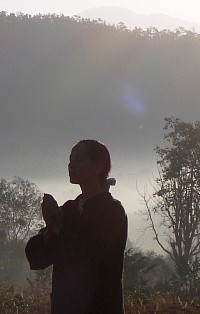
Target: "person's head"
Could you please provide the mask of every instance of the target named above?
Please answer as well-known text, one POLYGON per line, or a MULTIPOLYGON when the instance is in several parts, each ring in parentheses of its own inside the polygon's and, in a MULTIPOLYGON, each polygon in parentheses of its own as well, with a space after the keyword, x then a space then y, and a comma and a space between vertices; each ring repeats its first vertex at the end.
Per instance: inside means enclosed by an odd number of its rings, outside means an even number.
POLYGON ((69 170, 70 182, 80 184, 87 180, 91 180, 95 177, 98 178, 98 181, 101 186, 104 186, 109 173, 111 168, 111 161, 110 154, 108 150, 104 144, 96 140, 86 139, 78 142, 72 149, 70 157, 69 170))

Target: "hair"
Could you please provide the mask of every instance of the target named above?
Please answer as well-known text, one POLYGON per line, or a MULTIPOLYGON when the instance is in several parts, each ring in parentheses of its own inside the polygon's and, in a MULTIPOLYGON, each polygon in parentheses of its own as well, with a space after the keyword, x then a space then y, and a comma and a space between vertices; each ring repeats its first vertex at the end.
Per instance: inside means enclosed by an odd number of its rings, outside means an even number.
POLYGON ((76 145, 80 144, 84 144, 85 145, 87 150, 88 156, 91 160, 93 162, 97 164, 97 163, 101 162, 103 165, 101 173, 99 175, 99 180, 100 184, 104 185, 109 174, 111 167, 111 161, 110 154, 107 148, 104 144, 97 140, 89 139, 83 139, 85 140, 80 140, 76 145))

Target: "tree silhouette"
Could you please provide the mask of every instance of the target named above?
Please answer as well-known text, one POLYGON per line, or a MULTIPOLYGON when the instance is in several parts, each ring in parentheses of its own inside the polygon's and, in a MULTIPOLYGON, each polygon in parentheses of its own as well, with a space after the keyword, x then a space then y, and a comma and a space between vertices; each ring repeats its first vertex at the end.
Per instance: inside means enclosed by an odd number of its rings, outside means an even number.
POLYGON ((146 213, 148 217, 149 223, 154 232, 156 241, 175 263, 177 272, 183 284, 188 278, 192 280, 196 277, 200 268, 200 207, 199 209, 200 196, 200 122, 198 121, 194 124, 181 121, 173 117, 164 119, 166 123, 164 129, 167 132, 163 135, 166 142, 165 148, 156 147, 156 152, 159 158, 157 162, 158 168, 158 176, 155 180, 154 193, 151 195, 143 194, 142 196, 146 206, 146 213), (160 239, 160 235, 156 226, 156 216, 159 220, 163 231, 169 246, 165 246, 160 239))
POLYGON ((7 242, 11 242, 19 240, 25 241, 29 237, 31 232, 35 230, 40 228, 42 219, 40 207, 41 198, 41 194, 34 183, 30 183, 30 182, 19 177, 15 177, 12 181, 7 181, 6 179, 2 178, 0 182, 0 226, 1 232, 4 232, 5 236, 7 242))
POLYGON ((1 179, 0 184, 0 234, 1 238, 0 243, 1 254, 0 259, 0 280, 9 280, 13 282, 21 282, 25 275, 27 266, 28 266, 24 255, 25 242, 32 232, 39 229, 43 225, 40 206, 41 198, 41 194, 34 183, 32 183, 19 177, 14 177, 13 180, 9 181, 3 178, 1 179))

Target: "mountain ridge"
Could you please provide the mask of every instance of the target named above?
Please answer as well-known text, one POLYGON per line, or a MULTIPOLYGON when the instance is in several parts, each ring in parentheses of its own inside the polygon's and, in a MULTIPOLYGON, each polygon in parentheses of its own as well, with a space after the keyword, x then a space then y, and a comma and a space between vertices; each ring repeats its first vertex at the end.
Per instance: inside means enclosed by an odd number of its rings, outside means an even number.
POLYGON ((147 15, 143 14, 136 13, 130 10, 125 8, 117 7, 111 6, 113 7, 101 7, 88 9, 79 13, 78 15, 84 18, 94 19, 101 19, 109 23, 117 24, 122 21, 128 28, 132 28, 139 27, 143 29, 149 28, 150 26, 155 27, 159 30, 166 29, 171 29, 173 30, 181 26, 187 29, 194 29, 195 31, 200 33, 200 24, 172 17, 168 15, 160 13, 155 13, 147 15))

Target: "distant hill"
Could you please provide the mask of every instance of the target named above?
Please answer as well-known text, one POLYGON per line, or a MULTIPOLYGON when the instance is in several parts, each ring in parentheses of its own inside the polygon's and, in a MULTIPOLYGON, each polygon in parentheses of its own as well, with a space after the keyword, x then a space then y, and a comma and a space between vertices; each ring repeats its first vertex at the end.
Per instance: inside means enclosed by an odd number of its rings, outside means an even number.
POLYGON ((200 33, 200 24, 194 23, 187 21, 179 19, 174 18, 163 14, 155 14, 147 15, 137 14, 128 9, 116 7, 100 7, 98 8, 92 8, 85 11, 79 13, 80 17, 88 18, 96 20, 99 18, 106 21, 109 23, 119 24, 117 23, 122 22, 129 28, 142 27, 140 28, 145 29, 151 26, 155 27, 159 30, 165 29, 169 29, 173 30, 181 26, 187 29, 195 29, 196 32, 200 33))

